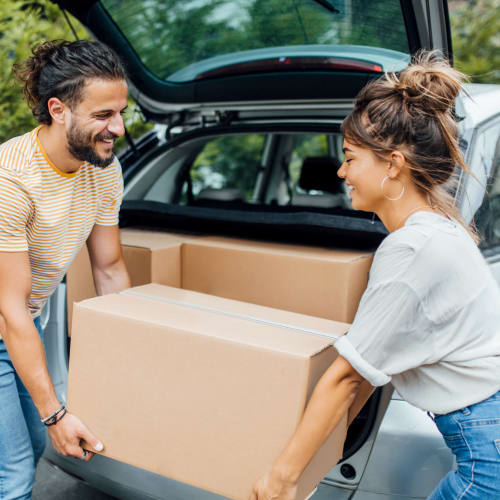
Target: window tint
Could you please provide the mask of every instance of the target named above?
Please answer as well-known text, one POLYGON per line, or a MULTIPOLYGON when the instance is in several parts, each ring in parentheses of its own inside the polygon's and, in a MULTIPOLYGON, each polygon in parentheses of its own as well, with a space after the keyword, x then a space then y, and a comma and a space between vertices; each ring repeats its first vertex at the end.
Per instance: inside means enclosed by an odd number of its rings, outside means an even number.
POLYGON ((474 150, 475 157, 472 163, 474 172, 478 172, 479 176, 488 176, 487 191, 479 208, 476 213, 474 218, 477 228, 481 235, 481 240, 480 247, 484 249, 495 247, 500 247, 500 122, 483 131, 478 137, 474 150))
POLYGON ((199 74, 241 61, 232 57, 238 52, 296 47, 284 53, 250 54, 247 61, 260 60, 274 56, 297 57, 305 53, 317 58, 331 57, 328 47, 343 45, 356 45, 385 48, 409 54, 408 44, 400 0, 372 1, 368 0, 149 0, 101 0, 104 6, 148 69, 161 79, 178 82, 193 81, 199 74), (216 61, 197 64, 215 57, 220 58, 216 61))
MULTIPOLYGON (((207 143, 196 158, 189 172, 193 199, 210 199, 224 201, 251 201, 253 196, 261 163, 261 159, 266 135, 260 134, 251 134, 249 135, 235 135, 217 138, 207 143)), ((186 182, 184 187, 181 200, 182 205, 187 203, 189 186, 186 182)))

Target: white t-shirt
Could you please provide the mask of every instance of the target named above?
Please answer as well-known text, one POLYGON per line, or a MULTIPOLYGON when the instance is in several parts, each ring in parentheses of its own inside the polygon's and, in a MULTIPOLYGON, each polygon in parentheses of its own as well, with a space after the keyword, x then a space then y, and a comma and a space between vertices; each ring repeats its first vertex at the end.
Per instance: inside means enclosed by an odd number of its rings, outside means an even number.
POLYGON ((413 405, 436 414, 444 414, 484 400, 500 389, 500 289, 479 249, 461 225, 436 213, 422 211, 411 215, 403 227, 387 236, 375 253, 368 284, 349 332, 335 343, 336 350, 366 379, 374 386, 383 385, 391 381, 401 396, 413 405))

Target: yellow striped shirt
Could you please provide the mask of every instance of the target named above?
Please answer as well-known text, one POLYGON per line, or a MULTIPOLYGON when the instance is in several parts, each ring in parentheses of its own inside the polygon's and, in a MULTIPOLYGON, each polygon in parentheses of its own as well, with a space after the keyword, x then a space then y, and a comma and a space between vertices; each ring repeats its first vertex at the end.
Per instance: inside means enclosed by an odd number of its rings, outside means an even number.
POLYGON ((123 183, 120 164, 117 159, 104 170, 85 162, 73 173, 63 173, 50 161, 38 138, 39 127, 26 134, 12 139, 0 145, 0 251, 15 252, 28 252, 31 266, 32 280, 32 289, 29 301, 30 310, 33 317, 38 316, 46 302, 64 276, 68 267, 86 240, 95 224, 116 226, 123 193, 123 183))

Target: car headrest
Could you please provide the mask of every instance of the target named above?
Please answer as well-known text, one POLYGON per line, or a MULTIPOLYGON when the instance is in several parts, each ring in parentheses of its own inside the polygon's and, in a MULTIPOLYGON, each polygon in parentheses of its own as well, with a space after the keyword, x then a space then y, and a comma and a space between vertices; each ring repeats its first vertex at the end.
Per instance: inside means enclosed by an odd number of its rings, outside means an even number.
POLYGON ((200 191, 197 197, 198 200, 204 200, 225 201, 229 202, 240 201, 245 201, 245 195, 243 191, 237 188, 225 188, 219 189, 209 188, 205 188, 200 191))
POLYGON ((305 191, 318 190, 335 194, 341 192, 343 180, 337 176, 337 171, 341 165, 340 161, 336 158, 324 156, 325 157, 306 157, 303 162, 299 182, 299 187, 305 191))

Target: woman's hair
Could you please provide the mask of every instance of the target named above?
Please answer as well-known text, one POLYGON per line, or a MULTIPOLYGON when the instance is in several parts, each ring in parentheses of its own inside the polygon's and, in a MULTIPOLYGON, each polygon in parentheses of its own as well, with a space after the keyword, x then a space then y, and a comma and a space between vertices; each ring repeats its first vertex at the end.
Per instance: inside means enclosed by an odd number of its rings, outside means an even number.
POLYGON ((414 184, 428 199, 431 205, 445 214, 458 220, 468 231, 475 241, 479 239, 474 229, 465 224, 451 194, 452 183, 457 181, 454 175, 456 164, 466 172, 471 173, 463 160, 458 141, 458 130, 454 113, 454 103, 465 77, 445 60, 438 51, 418 52, 409 66, 397 74, 391 73, 369 83, 358 94, 353 111, 342 123, 342 133, 349 142, 371 150, 380 158, 385 160, 392 151, 399 150, 404 154, 414 184))
POLYGON ((22 92, 28 104, 39 123, 51 124, 51 117, 47 105, 49 98, 56 97, 72 108, 81 101, 85 84, 88 79, 95 78, 109 80, 121 80, 126 78, 126 73, 124 67, 115 53, 107 46, 99 42, 86 40, 71 42, 58 40, 44 42, 32 50, 33 55, 24 61, 14 65, 13 70, 18 80, 22 85, 22 92))

